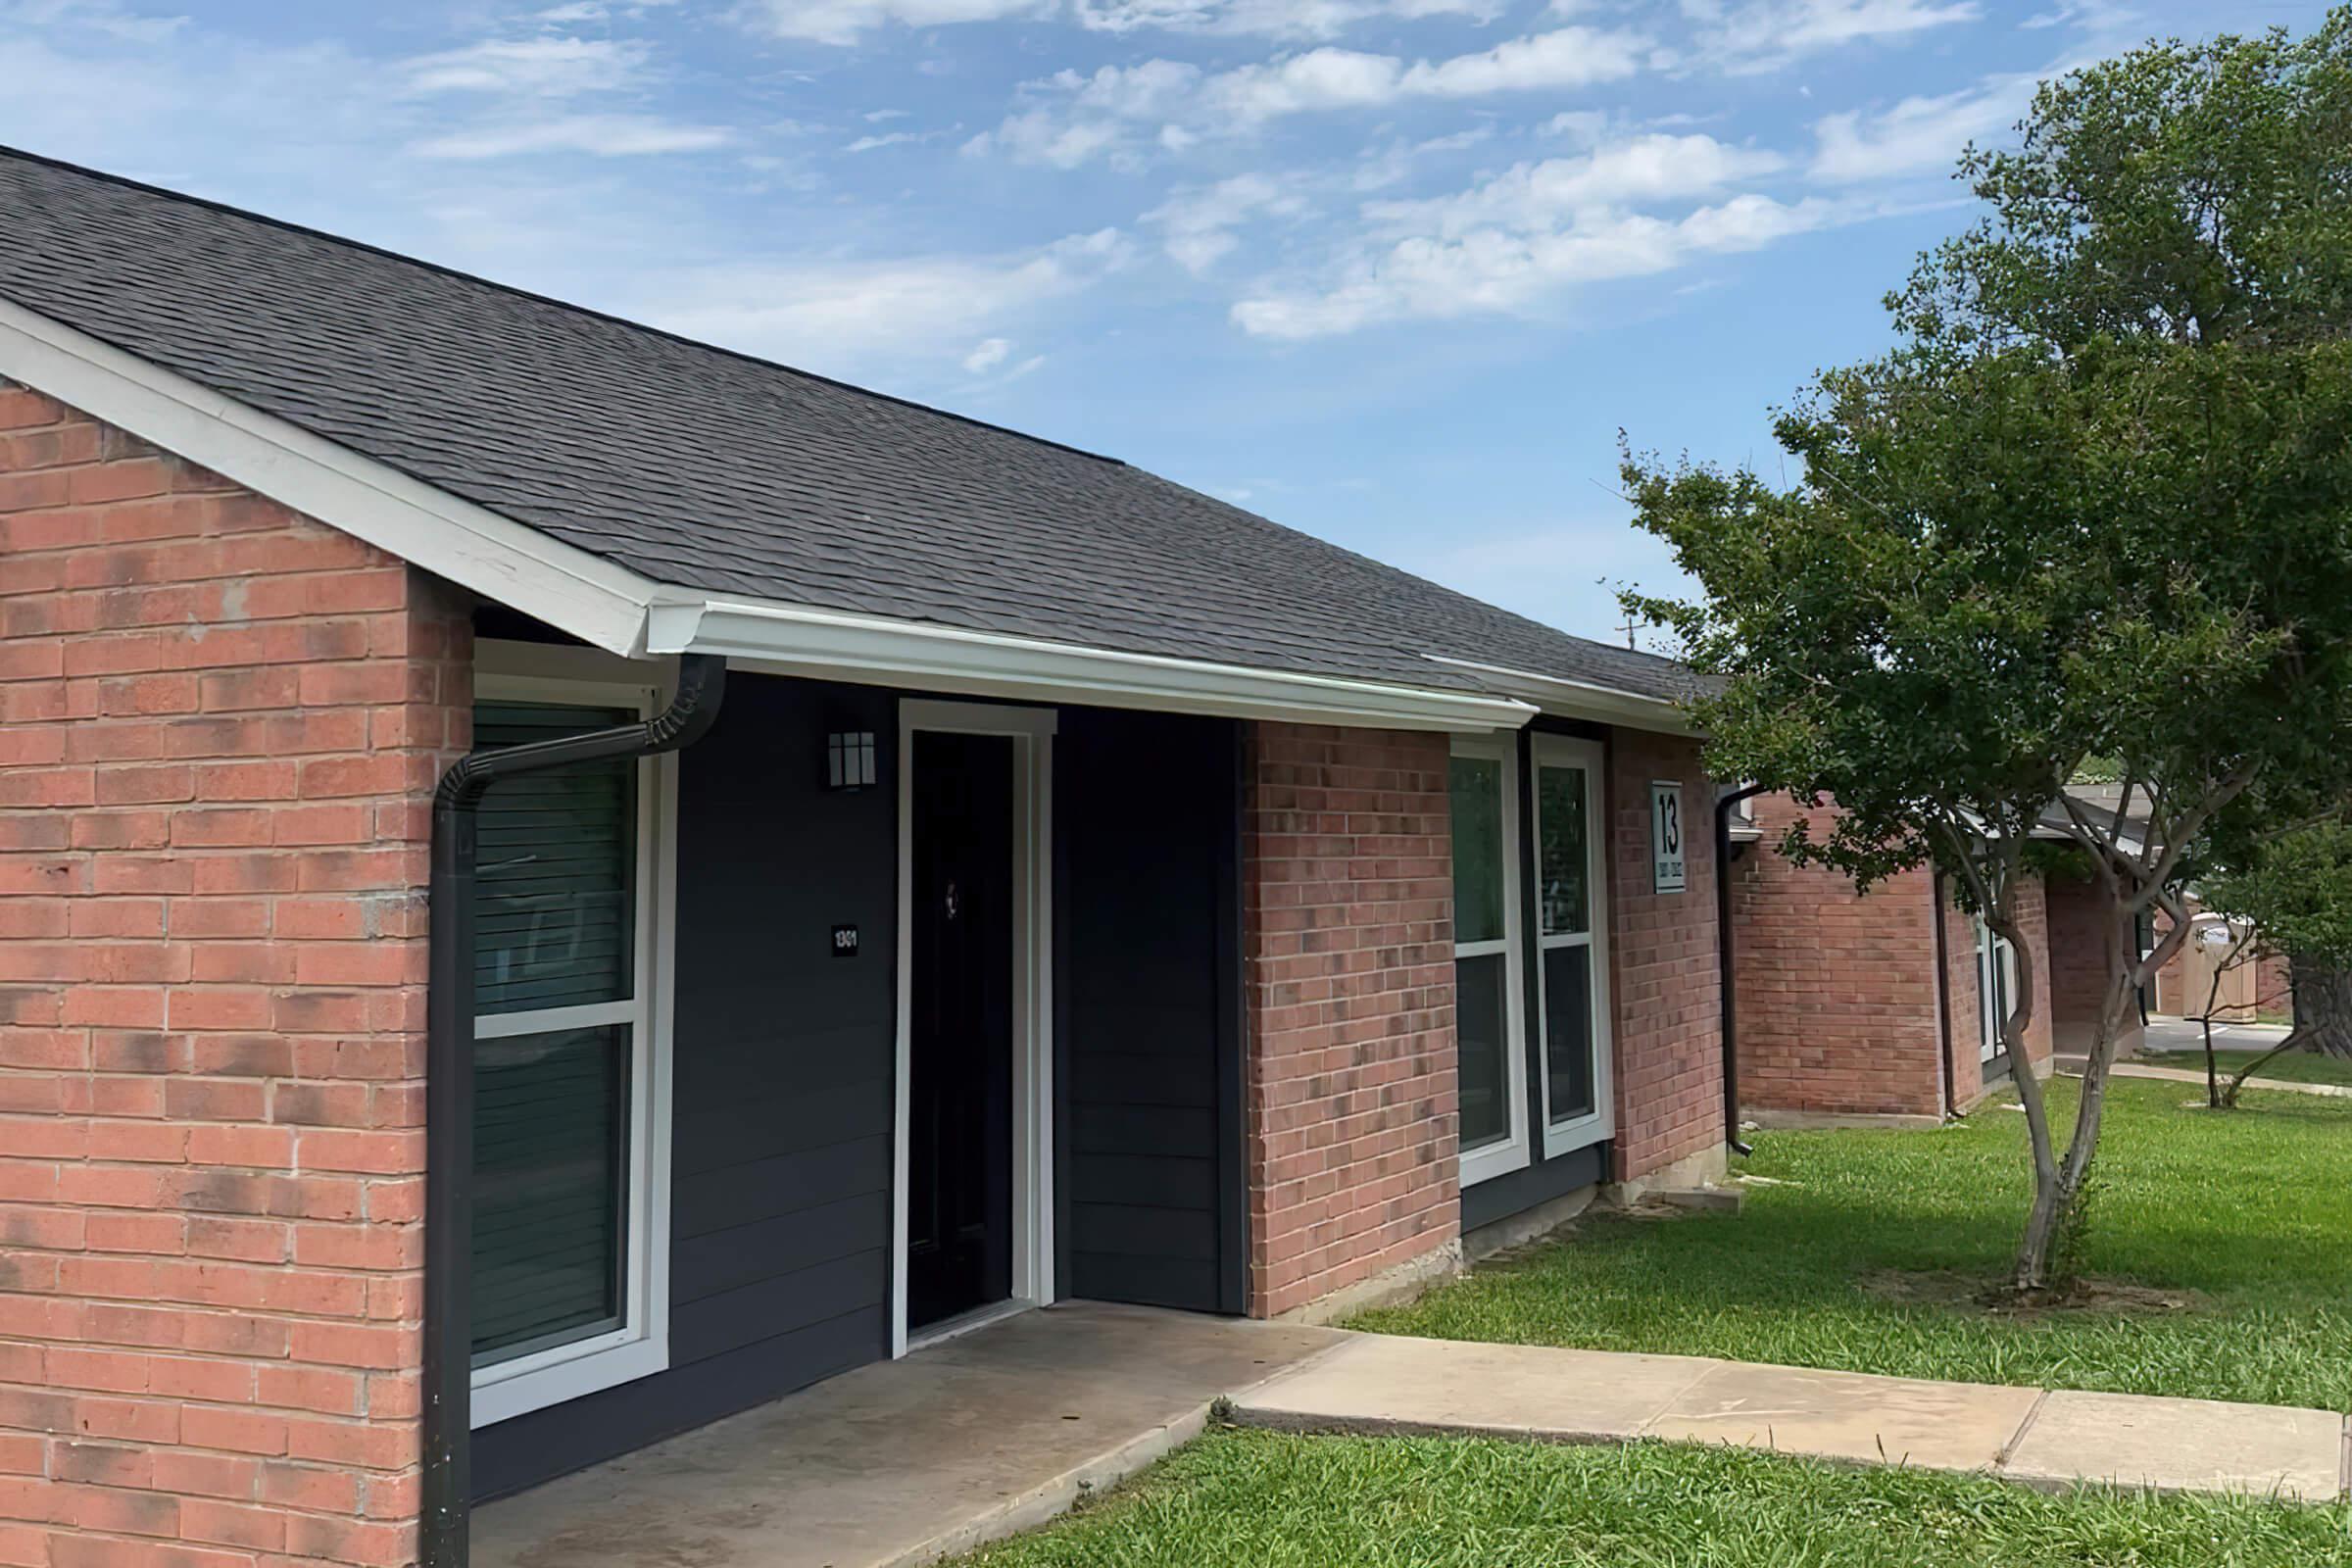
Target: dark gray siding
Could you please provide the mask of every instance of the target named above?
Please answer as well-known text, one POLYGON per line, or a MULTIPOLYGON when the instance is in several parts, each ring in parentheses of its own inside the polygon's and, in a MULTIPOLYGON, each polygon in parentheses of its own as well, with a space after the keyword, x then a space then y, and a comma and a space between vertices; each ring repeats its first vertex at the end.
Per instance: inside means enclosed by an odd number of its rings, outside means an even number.
POLYGON ((680 759, 673 1093, 670 1371, 477 1432, 473 1464, 477 1496, 501 1495, 693 1427, 887 1354, 895 927, 895 716, 890 693, 736 674, 713 731, 680 759), (847 794, 822 789, 823 735, 834 729, 871 729, 885 748, 881 788, 847 794), (838 922, 861 927, 860 956, 833 958, 830 928, 838 922))
POLYGON ((1231 1313, 1243 1308, 1245 1222, 1240 1136, 1237 726, 1228 721, 1065 708, 1055 747, 1059 1027, 1064 1091, 1060 1179, 1063 1295, 1231 1313))

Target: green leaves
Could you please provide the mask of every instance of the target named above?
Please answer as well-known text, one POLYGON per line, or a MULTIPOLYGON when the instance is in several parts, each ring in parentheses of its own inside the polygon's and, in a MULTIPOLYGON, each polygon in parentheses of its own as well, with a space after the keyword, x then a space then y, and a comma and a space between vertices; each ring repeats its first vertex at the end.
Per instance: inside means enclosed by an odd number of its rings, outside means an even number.
POLYGON ((2016 152, 1970 154, 1963 167, 1992 215, 1931 255, 1892 305, 1907 341, 1883 360, 1823 373, 1775 425, 1801 477, 1784 491, 1755 475, 1626 457, 1624 478, 1641 525, 1666 541, 1704 596, 1689 603, 1630 601, 1677 634, 1690 660, 1726 682, 1701 708, 1719 773, 1838 800, 1848 815, 1831 841, 1796 847, 1866 884, 1924 858, 1983 860, 1985 842, 2027 829, 2090 757, 2155 791, 2194 838, 2243 831, 2193 809, 2248 776, 2280 780, 2245 801, 2352 783, 2334 737, 2352 714, 2352 9, 2338 10, 2315 36, 2157 45, 2044 86, 2016 152))

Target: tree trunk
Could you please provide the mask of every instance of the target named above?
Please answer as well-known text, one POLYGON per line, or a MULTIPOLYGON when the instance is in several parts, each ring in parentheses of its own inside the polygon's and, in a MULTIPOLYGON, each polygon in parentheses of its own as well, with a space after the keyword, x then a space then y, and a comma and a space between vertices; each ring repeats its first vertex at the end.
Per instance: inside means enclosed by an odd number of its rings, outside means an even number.
POLYGON ((2295 1020, 2292 1035, 2297 1045, 2342 1059, 2352 1059, 2352 970, 2296 955, 2291 959, 2291 984, 2295 1020))
POLYGON ((2292 1050, 2306 1049, 2343 1059, 2352 1059, 2352 970, 2297 956, 2290 960, 2295 1022, 2281 1043, 2239 1068, 2222 1094, 2220 1106, 2235 1110, 2245 1084, 2273 1059, 2292 1050))

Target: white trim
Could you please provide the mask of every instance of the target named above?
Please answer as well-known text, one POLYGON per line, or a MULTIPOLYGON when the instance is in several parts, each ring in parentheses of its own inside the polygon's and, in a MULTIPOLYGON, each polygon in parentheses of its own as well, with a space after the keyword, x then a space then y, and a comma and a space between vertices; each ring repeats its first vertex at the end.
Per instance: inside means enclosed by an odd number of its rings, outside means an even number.
POLYGON ((1997 965, 1999 984, 1997 991, 2013 1004, 2018 979, 2015 946, 2007 939, 1996 936, 1983 916, 1976 918, 1977 979, 1980 1020, 1980 1065, 1988 1065, 2002 1057, 2006 1020, 1996 1009, 1995 970, 1997 965))
POLYGON ((1607 753, 1598 741, 1540 733, 1532 737, 1529 760, 1531 814, 1528 861, 1536 881, 1537 1034, 1539 1045, 1539 1100, 1545 1158, 1555 1157, 1603 1141, 1613 1136, 1613 1036, 1608 964, 1610 901, 1608 835, 1602 786, 1607 753), (1549 1098, 1548 1044, 1548 1002, 1542 970, 1542 954, 1564 946, 1590 949, 1593 1111, 1585 1115, 1554 1122, 1549 1098), (1543 930, 1541 770, 1547 765, 1582 768, 1585 780, 1588 906, 1586 932, 1549 934, 1543 930))
MULTIPOLYGON (((476 1016, 475 1039, 492 1039, 616 1023, 630 1025, 630 1135, 622 1322, 613 1330, 475 1369, 469 1420, 475 1429, 666 1370, 669 1295, 677 758, 670 755, 638 762, 637 948, 631 997, 626 1001, 476 1016)), ((658 711, 667 700, 668 671, 660 665, 618 661, 593 651, 487 641, 476 649, 475 699, 537 701, 658 711), (547 673, 552 669, 574 671, 590 679, 547 673)))
POLYGON ((1588 682, 1541 674, 1474 661, 1432 654, 1422 656, 1434 663, 1474 671, 1494 678, 1496 687, 1510 696, 1535 705, 1546 714, 1630 726, 1651 732, 1692 737, 1703 735, 1683 707, 1674 701, 1634 695, 1588 682))
POLYGON ((1535 708, 1510 698, 1439 691, 1160 656, 1109 651, 1028 638, 743 600, 657 605, 649 616, 648 651, 721 654, 735 666, 765 672, 895 684, 916 681, 938 691, 1036 701, 1068 698, 1155 710, 1445 731, 1515 730, 1535 715, 1535 708))
POLYGON ((0 300, 0 372, 266 496, 615 654, 637 652, 656 585, 626 569, 234 400, 6 300, 0 300))
POLYGON ((1053 745, 1058 714, 1047 710, 905 698, 898 714, 897 955, 891 1262, 891 1353, 894 1357, 998 1317, 1054 1301, 1052 830, 1053 745), (1013 1160, 1011 1298, 908 1337, 906 1268, 908 1237, 913 876, 912 834, 914 734, 920 731, 1010 736, 1014 740, 1015 798, 1013 1160))
MULTIPOLYGON (((1459 1152, 1460 1183, 1464 1188, 1524 1168, 1531 1162, 1527 1088, 1527 1039, 1524 1003, 1524 935, 1520 868, 1525 857, 1525 841, 1520 833, 1517 744, 1516 735, 1455 735, 1450 755, 1495 761, 1500 804, 1504 924, 1501 938, 1454 944, 1454 959, 1500 955, 1504 959, 1505 1094, 1508 1134, 1503 1140, 1459 1152)), ((1456 1000, 1457 1053, 1459 1005, 1456 1000)))

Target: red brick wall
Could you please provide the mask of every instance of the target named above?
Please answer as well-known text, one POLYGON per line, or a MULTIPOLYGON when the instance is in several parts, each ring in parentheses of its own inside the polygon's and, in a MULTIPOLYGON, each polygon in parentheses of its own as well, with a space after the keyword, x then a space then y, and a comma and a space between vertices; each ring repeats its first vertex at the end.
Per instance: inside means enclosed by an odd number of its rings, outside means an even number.
POLYGON ((230 1568, 294 1559, 395 1565, 413 1556, 416 1500, 426 865, 429 792, 444 756, 466 741, 467 634, 440 587, 388 558, 31 394, 0 382, 0 1564, 230 1568))
MULTIPOLYGON (((1976 919, 1953 905, 1945 910, 1955 1106, 1965 1111, 1984 1095, 1976 919)), ((2052 1003, 2049 930, 2044 886, 2040 878, 2029 876, 2020 885, 2017 898, 2019 922, 2033 961, 2034 1004, 2025 1039, 2026 1054, 2034 1063, 2046 1062, 2052 1054, 2052 1003)))
POLYGON ((1249 727, 1245 827, 1245 975, 1250 1061, 1250 1312, 1267 1317, 1312 1301, 1454 1241, 1459 1230, 1447 737, 1258 722, 1249 727))
MULTIPOLYGON (((2089 877, 2049 880, 2044 886, 2050 966, 2051 1036, 2056 1049, 2067 1052, 2086 1052, 2095 1038, 2106 997, 2107 894, 2104 885, 2089 877)), ((2137 1049, 2141 1034, 2137 1008, 2133 1006, 2127 1012, 2121 1049, 2127 1054, 2137 1049)))
POLYGON ((1725 1138, 1720 1025, 1720 977, 1712 810, 1715 788, 1700 765, 1698 742, 1620 728, 1610 737, 1608 808, 1611 836, 1610 954, 1616 1079, 1616 1180, 1630 1180, 1722 1147, 1725 1138), (1649 784, 1662 779, 1682 779, 1687 850, 1687 888, 1680 894, 1653 894, 1649 784))
POLYGON ((1764 839, 1741 854, 1734 872, 1736 1016, 1741 1102, 1753 1109, 1842 1114, 1941 1114, 1943 1090, 1935 970, 1935 904, 1932 873, 1923 869, 1901 874, 1861 896, 1849 878, 1825 867, 1795 865, 1776 848, 1790 822, 1805 817, 1817 839, 1825 835, 1837 809, 1828 805, 1808 811, 1788 796, 1761 796, 1754 799, 1754 814, 1764 839))

